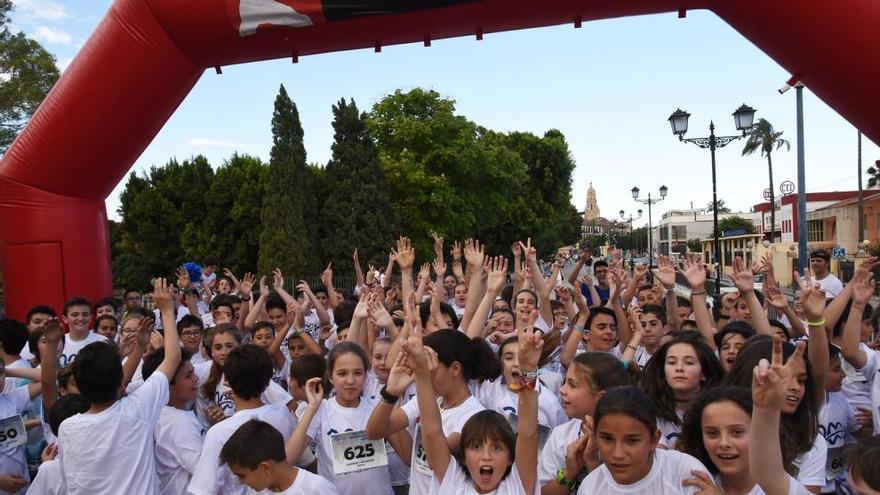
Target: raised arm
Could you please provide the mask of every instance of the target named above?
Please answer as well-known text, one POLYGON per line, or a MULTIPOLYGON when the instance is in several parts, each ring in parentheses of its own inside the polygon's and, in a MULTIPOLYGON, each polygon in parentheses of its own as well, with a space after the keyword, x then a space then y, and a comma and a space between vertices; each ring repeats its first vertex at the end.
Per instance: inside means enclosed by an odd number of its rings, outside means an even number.
POLYGON ((526 244, 520 243, 528 265, 533 286, 538 293, 539 299, 539 306, 540 316, 548 325, 552 325, 552 310, 548 291, 539 289, 544 288, 542 274, 537 262, 537 253, 534 247, 533 248, 529 237, 526 244))
POLYGON ((746 266, 741 257, 735 257, 733 265, 733 274, 732 278, 742 297, 745 298, 749 308, 752 326, 758 334, 772 335, 774 332, 770 325, 763 307, 757 297, 754 291, 754 274, 752 270, 746 266))
POLYGON ((853 301, 848 319, 844 328, 842 339, 842 352, 844 359, 856 369, 862 369, 867 363, 868 355, 860 346, 861 322, 866 304, 874 293, 876 287, 872 272, 858 271, 848 286, 851 290, 853 301))
POLYGON ((681 320, 678 314, 678 306, 677 297, 675 291, 675 270, 666 256, 660 255, 658 258, 658 268, 653 270, 655 277, 661 284, 665 292, 665 310, 667 317, 668 324, 670 329, 677 330, 681 329, 681 320))
POLYGON ((542 334, 535 332, 534 323, 537 318, 537 311, 533 310, 527 327, 518 329, 518 352, 519 374, 518 412, 519 416, 515 450, 515 460, 522 487, 526 495, 534 495, 534 489, 537 478, 537 468, 538 446, 537 438, 538 394, 536 387, 538 375, 538 366, 543 346, 542 334))
POLYGON ((503 288, 507 278, 507 259, 503 257, 499 256, 492 259, 487 279, 486 285, 487 289, 474 314, 466 328, 468 337, 472 339, 483 336, 485 324, 496 298, 503 288))
POLYGON ((635 267, 633 276, 623 294, 623 304, 628 307, 635 296, 639 286, 646 277, 648 268, 645 264, 640 264, 635 267))
POLYGON ((401 281, 402 297, 405 302, 413 291, 412 268, 415 261, 415 253, 409 239, 405 237, 401 237, 397 242, 397 249, 395 253, 395 260, 401 271, 401 281))
POLYGON ((156 279, 154 283, 154 298, 160 311, 164 329, 164 358, 156 370, 165 375, 170 383, 173 379, 179 366, 181 359, 181 351, 178 332, 176 327, 171 293, 165 279, 156 279))
POLYGON ((422 302, 428 283, 430 279, 430 263, 423 263, 420 268, 418 279, 418 286, 415 293, 417 301, 422 302))
POLYGON ((155 321, 151 318, 140 318, 138 321, 138 326, 136 330, 136 341, 123 366, 123 379, 122 384, 125 388, 130 382, 141 361, 155 329, 155 321))
POLYGON ((319 411, 323 401, 322 377, 316 377, 308 380, 305 387, 307 399, 307 406, 296 428, 285 444, 285 454, 288 462, 294 464, 298 462, 311 440, 307 434, 308 429, 317 412, 319 411))
POLYGON ((264 312, 267 298, 269 294, 269 289, 266 280, 266 276, 262 276, 259 281, 260 295, 250 312, 246 315, 244 323, 246 329, 250 327, 258 320, 260 314, 264 312))
MULTIPOLYGON (((328 305, 330 309, 335 309, 339 303, 339 297, 335 290, 333 283, 333 279, 332 262, 330 262, 322 273, 321 278, 322 283, 326 288, 328 300, 328 305)), ((386 280, 390 279, 390 268, 389 271, 386 275, 386 280)), ((388 257, 392 260, 394 258, 388 257)))
POLYGON ((699 331, 702 336, 705 343, 713 350, 716 348, 714 336, 715 332, 714 324, 712 316, 706 304, 707 295, 705 287, 706 275, 705 266, 700 258, 695 257, 691 260, 684 260, 682 269, 680 269, 690 288, 690 296, 695 320, 699 331))
POLYGON ((765 300, 779 313, 785 315, 789 322, 791 329, 791 334, 792 338, 797 338, 807 334, 806 329, 801 320, 792 309, 786 297, 780 290, 775 281, 770 281, 764 283, 763 291, 765 296, 765 300))
POLYGON ((572 329, 569 333, 566 341, 560 356, 560 363, 567 368, 570 367, 572 361, 577 351, 578 345, 586 330, 585 326, 589 316, 589 309, 582 309, 575 320, 572 324, 572 329))
POLYGON ((764 359, 754 368, 752 386, 753 410, 749 434, 749 466, 752 477, 767 495, 785 495, 789 493, 790 476, 785 475, 781 446, 778 440, 782 405, 785 399, 789 382, 796 377, 793 365, 803 355, 805 343, 801 341, 787 363, 783 366, 781 337, 774 335, 772 360, 770 364, 764 359))
POLYGON ((483 264, 487 261, 482 248, 471 252, 468 258, 468 265, 471 265, 471 260, 479 269, 472 271, 468 283, 468 292, 465 305, 465 310, 460 323, 460 329, 468 329, 471 322, 473 321, 484 292, 486 289, 487 281, 483 272, 483 264))
POLYGON ((240 331, 244 332, 247 328, 246 323, 247 319, 250 314, 250 302, 252 295, 253 286, 256 280, 254 275, 249 272, 243 276, 241 283, 236 278, 235 281, 236 289, 242 301, 241 310, 237 325, 240 331))
POLYGON ((809 268, 804 267, 805 277, 803 277, 795 271, 794 276, 799 288, 807 321, 809 336, 808 356, 810 365, 814 378, 814 390, 817 402, 817 407, 821 408, 825 398, 825 380, 830 368, 830 358, 828 348, 828 337, 823 316, 826 306, 826 300, 825 293, 810 275, 809 268))
POLYGON ((353 263, 353 267, 355 272, 356 278, 356 292, 360 292, 360 291, 365 285, 363 273, 360 264, 358 250, 356 247, 352 256, 353 263))
POLYGON ((579 258, 572 270, 569 274, 568 278, 568 282, 573 285, 579 290, 580 288, 578 285, 578 279, 580 272, 585 265, 589 257, 589 252, 583 249, 580 254, 579 258))
POLYGON ((55 401, 58 395, 57 388, 57 373, 59 358, 59 347, 62 341, 62 330, 59 322, 57 318, 51 318, 45 322, 42 328, 44 337, 47 342, 46 347, 40 348, 41 374, 43 405, 47 410, 51 408, 55 401))
POLYGON ((296 301, 294 297, 287 292, 284 287, 284 280, 282 271, 278 268, 273 269, 273 288, 277 294, 281 297, 285 304, 296 301))
POLYGON ((368 316, 368 305, 371 294, 365 291, 361 293, 359 301, 355 308, 350 325, 346 341, 357 343, 369 356, 369 350, 367 346, 367 338, 366 319, 368 316))

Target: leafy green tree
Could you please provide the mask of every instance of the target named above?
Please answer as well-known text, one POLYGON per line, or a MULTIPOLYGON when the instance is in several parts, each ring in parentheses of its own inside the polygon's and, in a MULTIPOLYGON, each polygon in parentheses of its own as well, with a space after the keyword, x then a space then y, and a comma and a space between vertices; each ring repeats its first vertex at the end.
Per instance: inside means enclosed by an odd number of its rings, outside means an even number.
POLYGON ((595 253, 599 253, 601 247, 607 244, 607 236, 603 234, 589 234, 580 239, 577 246, 581 249, 586 249, 591 251, 595 253))
POLYGON ((193 225, 191 235, 184 236, 183 242, 187 252, 200 253, 199 261, 205 254, 214 254, 220 258, 224 266, 239 274, 256 269, 259 249, 259 237, 261 229, 260 219, 262 200, 263 177, 268 167, 258 159, 252 156, 235 153, 216 171, 213 181, 204 195, 206 209, 204 219, 199 225, 193 225))
POLYGON ((718 228, 721 233, 738 230, 744 230, 746 234, 754 234, 756 230, 754 224, 749 220, 737 215, 732 215, 720 220, 719 221, 718 228))
POLYGON ((688 251, 694 253, 698 253, 702 252, 702 244, 700 239, 695 238, 687 240, 687 247, 688 251))
MULTIPOLYGON (((304 134, 295 103, 291 100, 282 84, 274 105, 272 121, 273 146, 270 153, 270 162, 263 179, 263 194, 261 212, 261 229, 259 241, 258 271, 265 274, 277 267, 289 274, 302 275, 309 272, 313 267, 310 257, 313 248, 304 216, 306 204, 315 201, 303 187, 309 177, 306 161, 306 153, 303 143, 304 134)), ((318 222, 317 218, 313 217, 309 221, 318 222)))
POLYGON ((22 33, 12 33, 8 25, 8 17, 12 7, 12 0, 0 0, 0 72, 9 78, 0 83, 0 153, 5 153, 9 146, 28 121, 59 77, 59 73, 54 56, 45 50, 38 42, 28 38, 22 33))
POLYGON ((351 255, 355 247, 359 248, 361 260, 382 267, 388 259, 384 257, 399 231, 397 217, 392 205, 385 173, 379 163, 378 150, 367 129, 365 114, 360 113, 354 101, 347 102, 342 98, 332 109, 334 117, 333 126, 335 133, 332 148, 332 157, 325 170, 326 194, 321 213, 323 231, 321 252, 326 261, 334 261, 334 266, 342 273, 353 273, 351 255))
POLYGON ((163 167, 151 167, 149 174, 138 175, 132 172, 120 197, 121 233, 117 238, 116 246, 117 254, 124 257, 115 261, 121 276, 125 277, 126 287, 138 283, 125 274, 147 274, 147 283, 150 276, 166 275, 183 261, 200 261, 206 253, 183 249, 188 245, 183 239, 193 235, 204 221, 206 212, 205 192, 210 189, 214 173, 206 158, 201 155, 182 162, 172 159, 163 167), (136 269, 131 264, 140 264, 136 269))
POLYGON ((771 214, 771 224, 770 235, 771 241, 775 231, 775 197, 771 154, 774 149, 778 150, 783 146, 790 150, 790 143, 786 140, 781 138, 783 131, 775 131, 771 123, 762 118, 752 127, 742 152, 742 156, 747 156, 752 155, 755 151, 760 150, 762 156, 766 156, 768 165, 771 214))

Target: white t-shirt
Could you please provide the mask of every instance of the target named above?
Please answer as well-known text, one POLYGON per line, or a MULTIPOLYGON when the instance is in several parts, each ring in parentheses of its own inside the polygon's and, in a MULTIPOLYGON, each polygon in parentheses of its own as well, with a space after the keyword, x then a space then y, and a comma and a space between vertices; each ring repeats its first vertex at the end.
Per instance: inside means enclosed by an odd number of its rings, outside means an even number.
POLYGON ((38 471, 27 492, 28 495, 62 495, 66 494, 64 483, 62 476, 60 462, 56 459, 40 463, 38 471))
POLYGON ((186 493, 186 488, 194 471, 202 450, 204 430, 200 422, 192 411, 179 409, 166 405, 161 412, 159 421, 154 432, 156 464, 156 469, 159 480, 160 494, 175 495, 186 493))
POLYGON ((843 283, 834 275, 829 273, 825 278, 815 280, 825 292, 827 298, 833 298, 838 296, 843 290, 843 283))
MULTIPOLYGON (((478 386, 475 394, 480 402, 488 409, 494 410, 502 414, 506 417, 510 414, 518 414, 518 394, 510 390, 506 384, 500 378, 493 381, 485 382, 478 386)), ((566 416, 558 398, 547 388, 538 383, 537 387, 539 391, 538 410, 538 424, 552 428, 569 420, 566 416)))
MULTIPOLYGON (((410 495, 428 495, 433 474, 428 465, 425 450, 421 443, 421 433, 418 424, 419 416, 418 399, 414 397, 400 408, 406 415, 408 419, 408 426, 413 436, 413 444, 411 460, 410 483, 410 495)), ((447 437, 453 433, 460 433, 467 420, 476 413, 485 409, 476 397, 471 396, 461 404, 453 408, 446 409, 440 408, 443 432, 447 437)), ((442 399, 438 397, 437 402, 441 403, 442 399)))
MULTIPOLYGON (((858 370, 848 362, 841 356, 840 362, 841 368, 846 375, 843 380, 841 391, 854 410, 860 407, 871 411, 871 384, 862 372, 858 370)), ((867 354, 871 349, 863 342, 859 344, 859 348, 867 354)))
POLYGON ((806 486, 814 486, 823 487, 825 484, 825 469, 827 461, 827 446, 824 437, 818 433, 810 450, 796 457, 793 463, 798 469, 798 474, 796 478, 800 483, 806 486))
MULTIPOLYGON (((231 417, 235 412, 235 403, 231 396, 231 390, 225 382, 225 377, 221 374, 212 397, 203 397, 201 387, 208 379, 214 362, 209 360, 194 366, 194 372, 198 378, 199 394, 196 406, 196 415, 206 429, 210 424, 204 415, 204 411, 210 403, 216 404, 223 412, 225 417, 231 417)), ((261 396, 261 400, 264 404, 289 403, 293 398, 274 381, 270 381, 268 386, 261 396)))
POLYGON ((169 381, 162 372, 156 372, 134 393, 117 401, 104 411, 94 414, 78 414, 67 419, 60 425, 58 438, 59 452, 58 457, 69 495, 105 493, 138 493, 149 494, 158 493, 158 479, 156 475, 153 433, 163 408, 169 399, 169 381))
POLYGON ((353 495, 363 493, 365 488, 369 487, 369 494, 378 494, 393 495, 389 470, 387 466, 376 467, 361 471, 338 475, 334 473, 331 435, 364 430, 371 414, 377 403, 375 399, 361 398, 357 407, 343 407, 337 401, 336 396, 329 399, 324 399, 318 411, 308 427, 307 436, 317 443, 318 474, 334 484, 341 495, 353 495))
MULTIPOLYGON (((808 491, 805 487, 796 480, 790 476, 788 476, 789 482, 789 486, 788 495, 810 495, 813 493, 808 491)), ((765 495, 764 490, 759 485, 755 484, 753 488, 744 495, 765 495)), ((716 486, 724 492, 721 482, 720 475, 716 475, 714 479, 716 486)))
MULTIPOLYGON (((185 306, 178 306, 177 309, 175 323, 179 323, 181 319, 185 316, 189 314, 189 309, 185 306)), ((162 331, 163 327, 160 310, 155 308, 154 312, 155 328, 162 331)))
POLYGON ((657 418, 657 427, 661 432, 661 437, 658 444, 668 449, 674 449, 681 431, 681 417, 684 415, 679 413, 680 423, 676 424, 663 418, 657 418))
MULTIPOLYGON (((448 494, 463 495, 478 495, 473 482, 465 473, 465 469, 457 461, 454 456, 450 455, 450 460, 441 483, 435 476, 431 481, 429 495, 444 495, 448 494)), ((512 464, 510 472, 500 483, 492 495, 526 495, 515 463, 512 464)), ((533 493, 540 494, 540 487, 536 481, 533 493)))
POLYGON ((209 429, 205 436, 202 451, 188 487, 188 493, 196 495, 214 495, 218 494, 227 495, 242 495, 247 492, 247 487, 239 482, 237 478, 226 465, 219 466, 219 455, 224 444, 241 425, 250 420, 255 418, 269 423, 279 431, 286 442, 293 432, 291 416, 285 404, 270 404, 254 409, 249 409, 238 411, 231 417, 219 422, 209 429))
MULTIPOLYGON (((31 401, 27 386, 13 388, 0 394, 0 419, 3 419, 21 415, 24 411, 30 407, 31 401)), ((16 475, 22 478, 26 481, 30 480, 27 466, 25 446, 20 446, 0 452, 0 474, 9 475, 16 475)), ((23 489, 18 493, 25 493, 23 489)))
POLYGON ((332 483, 320 476, 314 474, 303 469, 299 469, 295 479, 291 486, 280 492, 273 491, 268 488, 261 491, 256 491, 249 487, 246 494, 250 495, 339 495, 339 493, 332 483))
POLYGON ((64 346, 59 359, 59 365, 62 368, 73 362, 77 353, 83 348, 89 344, 96 342, 107 342, 107 338, 90 330, 88 334, 81 341, 75 341, 72 339, 70 334, 64 335, 64 346))
POLYGON ((843 480, 846 475, 844 455, 844 448, 851 434, 859 430, 860 426, 856 421, 853 409, 841 392, 834 392, 826 394, 826 400, 819 412, 818 433, 825 439, 827 446, 827 457, 825 469, 826 484, 821 492, 826 493, 835 493, 835 480, 843 480))
POLYGON ((565 466, 567 447, 579 437, 581 430, 582 420, 575 418, 556 427, 552 430, 544 447, 539 454, 538 465, 538 480, 540 485, 543 486, 555 480, 557 471, 565 466))
POLYGON ((625 485, 619 484, 614 480, 605 463, 589 474, 580 485, 577 495, 608 494, 669 495, 679 494, 686 495, 692 495, 698 493, 699 489, 693 486, 683 487, 682 481, 693 478, 692 470, 700 470, 708 473, 707 469, 696 459, 686 454, 671 450, 656 449, 652 466, 647 476, 633 484, 625 485))
POLYGON ((880 379, 878 379, 878 373, 880 373, 880 352, 869 348, 865 348, 867 359, 865 366, 859 370, 864 376, 871 388, 870 396, 871 400, 871 407, 873 419, 873 431, 877 434, 880 430, 880 379))

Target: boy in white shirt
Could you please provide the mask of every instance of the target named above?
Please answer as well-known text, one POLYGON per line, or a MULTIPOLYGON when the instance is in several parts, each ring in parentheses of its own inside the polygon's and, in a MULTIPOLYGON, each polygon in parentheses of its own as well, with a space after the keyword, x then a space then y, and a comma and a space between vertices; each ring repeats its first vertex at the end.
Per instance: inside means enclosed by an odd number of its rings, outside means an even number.
MULTIPOLYGON (((169 383, 169 401, 162 410, 154 432, 156 467, 161 494, 175 495, 184 494, 194 471, 202 449, 204 431, 200 422, 191 408, 198 394, 198 379, 191 364, 189 351, 181 349, 181 362, 174 377, 169 383)), ((144 358, 142 369, 143 379, 146 381, 164 359, 164 350, 160 349, 144 358)))
MULTIPOLYGON (((161 412, 169 398, 169 382, 176 374, 181 358, 179 338, 173 320, 173 301, 166 279, 156 279, 154 286, 154 299, 165 322, 164 343, 165 357, 155 373, 139 388, 129 396, 119 399, 123 389, 123 369, 116 348, 106 342, 93 343, 80 350, 74 363, 73 372, 79 391, 92 404, 87 413, 74 416, 66 420, 59 429, 58 442, 60 452, 58 456, 68 495, 104 493, 123 493, 156 494, 159 486, 156 474, 153 433, 161 412)), ((60 329, 47 327, 46 338, 50 348, 60 340, 60 329)))
POLYGON ((220 453, 220 462, 228 467, 240 482, 248 486, 247 494, 312 495, 310 494, 339 495, 334 485, 324 478, 296 467, 286 460, 284 438, 271 424, 255 419, 251 419, 240 427, 225 443, 220 453))
POLYGON ((231 397, 235 405, 235 414, 217 423, 210 428, 205 436, 202 451, 188 488, 188 493, 199 495, 233 494, 242 495, 246 493, 246 486, 241 484, 226 465, 218 467, 221 449, 226 442, 239 427, 250 419, 256 418, 267 422, 279 431, 285 441, 293 432, 293 421, 287 404, 282 402, 266 405, 260 398, 269 386, 274 372, 274 363, 266 350, 252 344, 246 344, 235 348, 230 352, 223 365, 223 374, 230 389, 231 397))
POLYGON ((89 328, 91 317, 91 305, 88 300, 81 297, 75 297, 65 302, 63 310, 62 321, 69 327, 69 332, 64 338, 64 345, 60 359, 60 367, 62 368, 74 361, 78 352, 87 345, 94 342, 104 342, 108 340, 103 336, 92 332, 89 328))
MULTIPOLYGON (((43 451, 43 461, 37 473, 28 490, 27 494, 40 495, 64 495, 66 491, 60 469, 60 463, 57 459, 58 450, 57 444, 52 443, 43 451)), ((48 412, 48 423, 53 434, 57 437, 60 424, 68 418, 78 414, 87 412, 91 404, 79 394, 72 394, 58 398, 48 412)))

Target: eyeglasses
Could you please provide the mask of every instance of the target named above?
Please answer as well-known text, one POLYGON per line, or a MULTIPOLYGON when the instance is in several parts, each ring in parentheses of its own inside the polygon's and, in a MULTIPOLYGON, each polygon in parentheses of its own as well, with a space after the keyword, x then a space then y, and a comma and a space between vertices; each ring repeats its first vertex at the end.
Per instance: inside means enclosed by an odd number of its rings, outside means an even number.
POLYGON ((200 336, 200 332, 196 331, 185 331, 181 333, 181 336, 191 338, 200 336))

